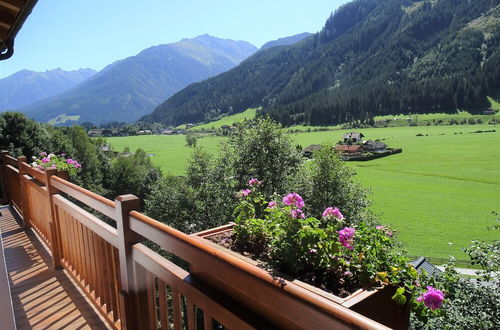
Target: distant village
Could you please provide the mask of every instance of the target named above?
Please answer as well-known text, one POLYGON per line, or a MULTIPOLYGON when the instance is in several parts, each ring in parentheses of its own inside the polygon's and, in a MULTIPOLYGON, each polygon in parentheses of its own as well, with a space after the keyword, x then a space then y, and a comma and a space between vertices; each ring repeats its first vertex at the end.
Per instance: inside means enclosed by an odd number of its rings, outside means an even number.
MULTIPOLYGON (((124 125, 119 128, 99 128, 93 127, 87 129, 87 133, 89 137, 123 137, 141 135, 172 135, 187 134, 189 129, 190 129, 198 125, 189 123, 182 128, 162 128, 140 129, 135 126, 131 125, 124 125)), ((233 130, 235 126, 223 125, 216 129, 215 128, 207 129, 200 129, 200 132, 206 132, 221 133, 218 135, 225 135, 229 132, 233 130)))
MULTIPOLYGON (((361 133, 357 132, 350 132, 343 135, 343 140, 337 142, 334 148, 335 148, 336 152, 340 154, 341 158, 346 161, 365 161, 403 152, 401 148, 390 148, 383 142, 379 140, 362 140, 365 136, 361 133)), ((303 149, 303 154, 305 157, 312 158, 315 150, 316 151, 320 149, 322 145, 314 144, 303 149)))

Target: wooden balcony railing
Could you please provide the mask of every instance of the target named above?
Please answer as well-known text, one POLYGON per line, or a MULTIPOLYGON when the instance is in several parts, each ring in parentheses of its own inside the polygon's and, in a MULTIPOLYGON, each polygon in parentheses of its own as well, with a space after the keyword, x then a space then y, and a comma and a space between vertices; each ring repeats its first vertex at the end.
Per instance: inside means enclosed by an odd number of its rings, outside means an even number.
POLYGON ((28 165, 24 157, 14 158, 3 152, 1 158, 2 191, 4 197, 24 220, 25 226, 33 228, 51 250, 54 267, 67 271, 111 327, 118 329, 212 329, 216 324, 235 329, 266 328, 351 329, 387 329, 383 325, 346 308, 296 287, 288 287, 265 271, 238 258, 213 248, 198 238, 183 233, 138 212, 139 200, 134 195, 122 195, 112 201, 67 181, 67 173, 51 170, 41 171, 28 165), (185 261, 188 267, 180 267, 148 247, 153 244, 185 261), (101 214, 111 220, 107 223, 95 214, 101 214))

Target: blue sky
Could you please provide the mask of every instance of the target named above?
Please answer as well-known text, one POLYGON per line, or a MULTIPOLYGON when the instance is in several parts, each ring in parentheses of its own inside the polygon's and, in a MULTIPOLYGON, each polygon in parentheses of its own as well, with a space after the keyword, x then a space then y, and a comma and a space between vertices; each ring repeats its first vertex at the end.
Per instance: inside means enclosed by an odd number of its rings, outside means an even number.
POLYGON ((0 62, 0 79, 23 69, 43 71, 59 67, 66 70, 72 70, 80 68, 91 68, 99 70, 116 60, 131 56, 150 46, 174 42, 206 33, 222 38, 248 41, 258 47, 270 40, 303 32, 315 32, 319 31, 332 11, 348 0, 254 0, 250 1, 224 0, 143 0, 139 1, 121 0, 40 0, 16 39, 15 55, 10 59, 0 62))

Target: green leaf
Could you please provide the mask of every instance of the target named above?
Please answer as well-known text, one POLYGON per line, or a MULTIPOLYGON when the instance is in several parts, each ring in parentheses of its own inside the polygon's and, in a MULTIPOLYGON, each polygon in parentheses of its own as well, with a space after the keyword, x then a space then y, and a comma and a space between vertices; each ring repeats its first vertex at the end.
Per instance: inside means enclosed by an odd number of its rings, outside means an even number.
POLYGON ((398 305, 403 305, 406 303, 407 299, 405 295, 404 296, 405 290, 403 287, 399 287, 396 291, 392 298, 398 305))

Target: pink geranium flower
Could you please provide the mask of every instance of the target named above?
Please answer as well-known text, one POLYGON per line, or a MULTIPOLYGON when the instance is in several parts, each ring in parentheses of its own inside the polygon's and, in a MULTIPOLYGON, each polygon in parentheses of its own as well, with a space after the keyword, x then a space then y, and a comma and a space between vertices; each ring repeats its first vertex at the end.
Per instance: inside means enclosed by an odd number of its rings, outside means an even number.
POLYGON ((283 198, 283 204, 288 205, 286 206, 291 206, 295 207, 299 209, 303 208, 305 204, 302 197, 298 194, 296 193, 290 193, 283 198))
POLYGON ((422 294, 418 299, 417 297, 417 301, 421 302, 423 301, 425 306, 426 306, 432 310, 434 310, 440 308, 444 300, 444 296, 443 292, 437 289, 435 289, 431 286, 427 286, 427 291, 422 294))
POLYGON ((301 209, 293 209, 290 211, 292 218, 300 218, 304 219, 305 217, 305 215, 301 209))
POLYGON ((248 182, 248 185, 252 186, 257 185, 259 185, 263 182, 255 178, 251 178, 248 182))
POLYGON ((42 163, 47 163, 51 160, 50 159, 46 157, 42 159, 42 163))
POLYGON ((336 218, 339 220, 343 220, 344 218, 343 214, 342 214, 338 208, 329 207, 324 210, 323 215, 324 218, 328 218, 331 217, 336 218))
POLYGON ((238 192, 237 197, 244 197, 248 196, 251 192, 251 190, 249 189, 243 189, 245 190, 240 190, 242 191, 238 192))
POLYGON ((339 236, 339 240, 343 246, 350 250, 354 249, 353 248, 353 245, 352 245, 355 232, 355 228, 347 227, 346 227, 339 231, 338 232, 339 236))
POLYGON ((276 207, 277 205, 278 204, 274 201, 270 201, 268 204, 268 208, 272 208, 271 209, 276 207))

